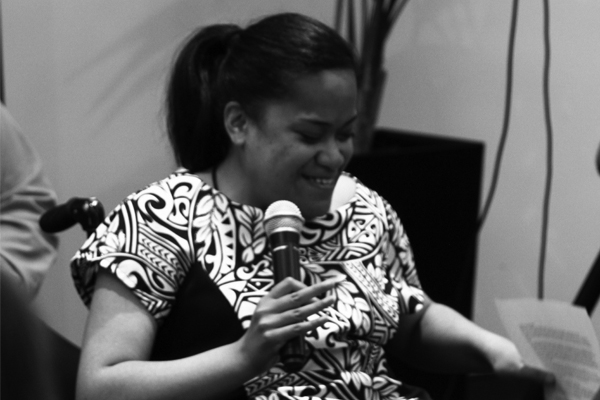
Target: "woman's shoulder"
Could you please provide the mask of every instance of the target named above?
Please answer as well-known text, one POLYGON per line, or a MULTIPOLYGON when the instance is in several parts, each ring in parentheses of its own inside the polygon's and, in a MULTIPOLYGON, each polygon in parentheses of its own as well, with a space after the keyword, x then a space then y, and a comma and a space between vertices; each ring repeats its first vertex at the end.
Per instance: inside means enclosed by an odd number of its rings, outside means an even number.
POLYGON ((147 189, 153 186, 170 187, 181 187, 182 185, 190 187, 200 187, 206 184, 199 176, 185 169, 181 168, 176 170, 167 176, 159 180, 152 183, 145 188, 147 189))
POLYGON ((151 183, 127 196, 116 206, 107 218, 111 220, 117 215, 126 214, 138 220, 137 216, 141 216, 140 222, 146 221, 147 217, 153 220, 167 220, 177 223, 183 223, 194 215, 199 204, 203 204, 202 199, 212 193, 212 187, 205 182, 196 175, 180 168, 167 176, 151 183))
POLYGON ((148 196, 163 198, 166 200, 186 196, 188 197, 196 195, 199 191, 210 188, 206 183, 196 175, 184 169, 178 169, 166 177, 151 183, 139 190, 133 193, 127 197, 126 201, 138 201, 148 196))

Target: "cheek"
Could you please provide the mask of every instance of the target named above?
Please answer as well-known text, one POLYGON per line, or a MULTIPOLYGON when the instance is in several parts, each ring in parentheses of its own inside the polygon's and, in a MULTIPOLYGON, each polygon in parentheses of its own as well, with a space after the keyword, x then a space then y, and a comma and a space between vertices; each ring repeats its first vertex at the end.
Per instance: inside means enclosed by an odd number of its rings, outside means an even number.
POLYGON ((352 157, 354 152, 354 147, 353 140, 350 140, 339 148, 345 160, 345 164, 346 166, 352 157))
POLYGON ((278 146, 276 148, 270 147, 266 147, 259 151, 254 159, 254 163, 253 168, 259 173, 254 179, 259 179, 262 185, 266 185, 272 188, 272 185, 279 186, 289 181, 293 177, 297 170, 297 165, 292 151, 284 147, 278 146))
MULTIPOLYGON (((274 161, 274 166, 280 166, 282 170, 284 169, 287 174, 292 174, 298 171, 314 157, 314 152, 302 145, 296 143, 292 143, 281 146, 275 151, 271 153, 272 160, 274 161)), ((283 171, 279 171, 283 173, 283 171)))

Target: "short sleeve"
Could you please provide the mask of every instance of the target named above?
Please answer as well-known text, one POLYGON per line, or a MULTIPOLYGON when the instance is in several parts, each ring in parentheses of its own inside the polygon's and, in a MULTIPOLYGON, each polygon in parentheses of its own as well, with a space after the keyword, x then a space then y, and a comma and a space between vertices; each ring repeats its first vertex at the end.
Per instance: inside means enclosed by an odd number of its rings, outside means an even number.
POLYGON ((387 219, 387 226, 389 242, 386 246, 386 258, 385 262, 388 267, 388 274, 393 285, 398 293, 400 309, 400 313, 414 313, 423 307, 425 299, 425 295, 422 289, 418 276, 411 246, 406 232, 396 212, 387 201, 384 201, 387 219))
POLYGON ((176 294, 193 262, 192 217, 198 191, 199 181, 187 175, 177 175, 155 184, 129 197, 115 209, 87 240, 71 261, 71 270, 76 287, 86 306, 91 302, 97 273, 101 268, 114 276, 130 289, 155 319, 163 319, 171 310, 176 294))

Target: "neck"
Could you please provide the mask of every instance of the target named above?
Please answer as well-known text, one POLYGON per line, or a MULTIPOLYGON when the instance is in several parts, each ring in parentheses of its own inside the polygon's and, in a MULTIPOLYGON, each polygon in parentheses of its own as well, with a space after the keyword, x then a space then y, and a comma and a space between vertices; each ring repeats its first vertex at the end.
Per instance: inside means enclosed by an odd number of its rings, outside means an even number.
POLYGON ((216 185, 218 185, 216 188, 230 199, 236 202, 243 204, 254 205, 248 197, 246 189, 247 182, 244 176, 242 167, 236 159, 230 155, 222 163, 215 167, 215 172, 214 176, 217 180, 216 185))

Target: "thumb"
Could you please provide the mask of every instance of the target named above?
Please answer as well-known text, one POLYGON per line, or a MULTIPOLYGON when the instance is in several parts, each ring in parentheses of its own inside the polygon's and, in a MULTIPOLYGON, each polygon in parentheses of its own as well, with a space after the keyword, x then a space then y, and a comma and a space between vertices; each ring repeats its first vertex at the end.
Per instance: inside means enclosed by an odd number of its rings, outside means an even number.
POLYGON ((530 380, 536 381, 548 386, 554 386, 556 383, 556 379, 553 373, 536 367, 525 365, 519 370, 518 375, 530 380))

